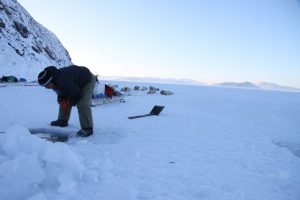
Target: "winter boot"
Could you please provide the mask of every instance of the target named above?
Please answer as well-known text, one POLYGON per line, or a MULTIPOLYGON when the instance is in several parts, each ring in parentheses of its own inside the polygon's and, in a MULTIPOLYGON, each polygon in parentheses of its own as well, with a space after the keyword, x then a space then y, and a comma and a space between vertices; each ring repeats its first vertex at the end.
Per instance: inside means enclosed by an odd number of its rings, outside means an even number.
POLYGON ((77 135, 81 137, 87 137, 93 134, 93 128, 85 128, 81 129, 81 130, 77 132, 77 135))
POLYGON ((68 126, 68 122, 67 121, 58 119, 58 120, 53 121, 49 124, 52 126, 55 126, 64 127, 68 126))

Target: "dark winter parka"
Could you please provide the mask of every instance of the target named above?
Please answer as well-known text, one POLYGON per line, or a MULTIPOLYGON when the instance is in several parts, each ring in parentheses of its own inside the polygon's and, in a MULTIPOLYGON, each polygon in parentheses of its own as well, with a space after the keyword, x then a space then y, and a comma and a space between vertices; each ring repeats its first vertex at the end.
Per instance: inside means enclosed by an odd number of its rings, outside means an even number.
POLYGON ((54 71, 53 74, 53 79, 54 80, 50 81, 54 83, 54 89, 53 89, 57 94, 59 99, 68 100, 69 100, 72 105, 73 106, 74 106, 79 102, 82 97, 81 96, 81 92, 82 88, 90 82, 92 75, 88 68, 80 66, 72 65, 73 66, 64 67, 54 71))

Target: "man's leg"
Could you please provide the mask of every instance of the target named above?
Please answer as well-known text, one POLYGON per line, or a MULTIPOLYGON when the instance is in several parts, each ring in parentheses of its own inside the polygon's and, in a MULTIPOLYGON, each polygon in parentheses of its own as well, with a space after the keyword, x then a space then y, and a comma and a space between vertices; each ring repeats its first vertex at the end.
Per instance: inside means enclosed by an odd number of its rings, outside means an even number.
POLYGON ((59 106, 59 110, 58 119, 54 121, 53 120, 50 124, 53 126, 65 127, 68 126, 68 122, 70 117, 72 107, 69 108, 71 109, 66 110, 61 108, 63 107, 59 106))
POLYGON ((61 108, 63 107, 59 106, 59 109, 58 120, 62 120, 68 122, 71 114, 71 111, 72 107, 69 108, 71 109, 66 110, 61 108))
POLYGON ((92 95, 95 85, 96 79, 94 75, 92 75, 91 81, 83 88, 81 94, 82 98, 77 105, 80 123, 82 129, 91 128, 92 130, 93 126, 93 120, 91 106, 90 108, 91 103, 92 95))

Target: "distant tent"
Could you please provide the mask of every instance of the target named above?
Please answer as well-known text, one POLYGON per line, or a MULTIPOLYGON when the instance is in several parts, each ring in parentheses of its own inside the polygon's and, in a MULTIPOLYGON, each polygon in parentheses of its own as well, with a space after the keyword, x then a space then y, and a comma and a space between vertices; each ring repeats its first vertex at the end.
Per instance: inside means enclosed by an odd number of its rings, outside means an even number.
POLYGON ((113 87, 110 86, 105 84, 105 95, 111 98, 114 96, 116 96, 116 93, 113 87))
POLYGON ((5 82, 9 83, 18 82, 18 79, 14 76, 2 76, 1 81, 1 82, 5 82))
POLYGON ((124 102, 124 95, 120 92, 115 90, 112 86, 105 84, 100 84, 100 82, 97 82, 93 93, 92 98, 91 106, 95 106, 113 102, 117 101, 124 102))
POLYGON ((26 82, 28 81, 24 78, 21 78, 20 77, 19 82, 26 82))

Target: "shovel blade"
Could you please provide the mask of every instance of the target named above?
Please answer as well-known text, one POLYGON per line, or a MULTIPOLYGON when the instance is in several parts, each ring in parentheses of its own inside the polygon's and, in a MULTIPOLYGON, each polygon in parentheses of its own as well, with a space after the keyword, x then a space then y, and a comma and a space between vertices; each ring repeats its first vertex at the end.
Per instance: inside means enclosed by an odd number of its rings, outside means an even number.
POLYGON ((150 113, 150 115, 159 115, 164 108, 164 106, 161 106, 155 105, 152 109, 150 113))
POLYGON ((159 106, 155 105, 152 109, 149 114, 141 115, 136 116, 128 117, 130 119, 134 119, 138 118, 145 117, 153 115, 157 115, 155 116, 159 115, 164 108, 164 106, 159 106))

